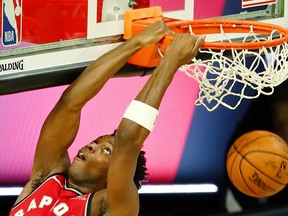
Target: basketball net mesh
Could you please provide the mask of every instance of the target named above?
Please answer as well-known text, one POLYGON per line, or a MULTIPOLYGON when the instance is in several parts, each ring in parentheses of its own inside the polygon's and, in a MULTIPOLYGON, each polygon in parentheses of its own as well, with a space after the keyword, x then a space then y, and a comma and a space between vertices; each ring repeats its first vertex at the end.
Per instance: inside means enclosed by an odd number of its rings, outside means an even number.
MULTIPOLYGON (((208 60, 203 60, 194 58, 191 63, 182 66, 178 69, 183 72, 188 76, 196 80, 199 84, 199 96, 195 103, 197 105, 204 105, 208 111, 214 111, 220 104, 230 109, 236 109, 243 99, 253 99, 258 97, 262 94, 267 95, 273 94, 274 88, 287 79, 288 73, 288 49, 287 42, 274 47, 263 47, 256 50, 252 50, 244 49, 242 50, 231 48, 231 57, 223 55, 226 50, 199 49, 199 53, 211 56, 208 60), (259 71, 259 68, 264 68, 264 71, 259 71)), ((242 43, 266 41, 267 40, 273 40, 274 36, 281 37, 277 31, 272 31, 270 35, 258 35, 253 32, 253 26, 251 26, 250 32, 245 34, 242 43)), ((222 26, 220 25, 222 41, 233 43, 228 34, 224 33, 222 26)), ((190 26, 190 33, 193 34, 193 31, 190 26)))

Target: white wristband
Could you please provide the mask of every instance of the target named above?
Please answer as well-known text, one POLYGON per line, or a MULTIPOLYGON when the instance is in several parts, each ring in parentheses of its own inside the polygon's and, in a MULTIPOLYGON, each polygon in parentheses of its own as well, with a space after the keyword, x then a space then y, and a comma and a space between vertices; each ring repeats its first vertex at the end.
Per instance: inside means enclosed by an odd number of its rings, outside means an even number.
POLYGON ((129 105, 126 110, 123 116, 123 118, 129 119, 130 120, 144 127, 150 131, 152 131, 154 127, 159 111, 155 108, 149 105, 139 101, 135 100, 133 100, 129 105))

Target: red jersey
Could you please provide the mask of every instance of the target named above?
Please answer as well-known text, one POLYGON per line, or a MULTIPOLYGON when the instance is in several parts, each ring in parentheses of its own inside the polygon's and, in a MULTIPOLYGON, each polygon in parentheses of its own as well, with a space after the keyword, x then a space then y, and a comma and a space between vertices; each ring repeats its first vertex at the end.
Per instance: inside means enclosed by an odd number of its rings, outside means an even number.
POLYGON ((72 188, 69 188, 66 184, 66 179, 64 176, 57 174, 50 177, 43 182, 36 190, 32 192, 26 197, 12 208, 9 216, 48 216, 90 216, 90 210, 93 194, 94 193, 84 194, 72 188))

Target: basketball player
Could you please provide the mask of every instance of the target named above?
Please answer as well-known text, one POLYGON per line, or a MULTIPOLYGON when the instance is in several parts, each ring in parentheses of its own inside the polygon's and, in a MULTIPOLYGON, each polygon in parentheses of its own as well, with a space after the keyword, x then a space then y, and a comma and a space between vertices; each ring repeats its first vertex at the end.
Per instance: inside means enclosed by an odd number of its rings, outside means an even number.
POLYGON ((29 215, 73 215, 77 216, 92 215, 137 216, 139 211, 139 199, 136 185, 133 180, 137 164, 137 159, 143 143, 152 130, 158 114, 158 108, 166 90, 170 84, 177 69, 182 65, 190 61, 196 54, 205 37, 192 36, 188 34, 174 34, 163 22, 159 21, 146 28, 140 33, 96 60, 67 88, 47 118, 42 128, 36 150, 31 177, 18 198, 14 207, 10 212, 10 216, 29 215), (75 138, 79 127, 81 110, 87 102, 97 94, 108 80, 125 64, 129 57, 142 48, 156 43, 166 35, 175 35, 165 55, 143 88, 127 108, 115 134, 102 136, 83 147, 70 163, 67 151, 75 138))

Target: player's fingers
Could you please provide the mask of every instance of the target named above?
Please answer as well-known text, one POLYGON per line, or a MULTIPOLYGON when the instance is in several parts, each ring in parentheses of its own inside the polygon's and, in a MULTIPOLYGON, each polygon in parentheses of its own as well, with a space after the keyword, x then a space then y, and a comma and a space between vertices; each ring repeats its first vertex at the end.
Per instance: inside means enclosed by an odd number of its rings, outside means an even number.
POLYGON ((173 31, 171 30, 170 30, 169 30, 166 36, 173 37, 177 34, 173 31))
POLYGON ((198 37, 195 43, 195 47, 201 48, 200 47, 204 42, 206 38, 206 35, 202 35, 198 36, 198 37))
POLYGON ((206 35, 199 35, 201 36, 197 36, 197 38, 194 44, 192 51, 197 53, 199 49, 204 42, 206 38, 206 35))

